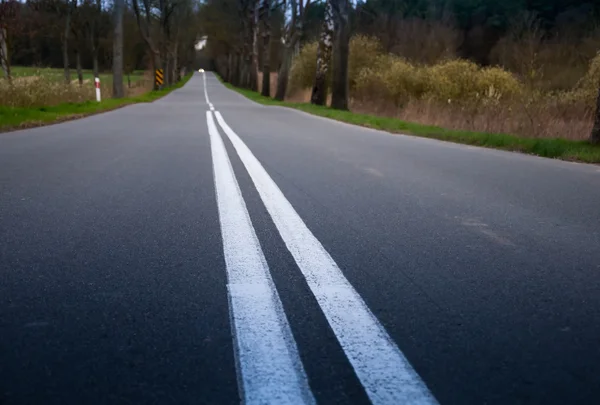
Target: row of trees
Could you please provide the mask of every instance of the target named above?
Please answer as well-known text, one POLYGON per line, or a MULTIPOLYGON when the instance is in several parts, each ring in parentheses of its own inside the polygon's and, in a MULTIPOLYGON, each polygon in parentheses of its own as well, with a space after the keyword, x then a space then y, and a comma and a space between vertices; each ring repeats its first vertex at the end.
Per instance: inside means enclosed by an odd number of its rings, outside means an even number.
POLYGON ((333 0, 318 3, 310 0, 206 0, 201 10, 201 24, 208 37, 208 51, 214 62, 217 70, 226 80, 237 86, 258 90, 258 73, 262 73, 262 95, 271 96, 270 74, 274 66, 278 66, 277 86, 275 98, 282 101, 286 94, 293 57, 299 50, 301 43, 309 37, 321 34, 317 79, 314 91, 313 102, 324 105, 328 91, 327 87, 330 64, 333 72, 331 85, 332 107, 342 109, 348 109, 348 63, 349 43, 351 31, 350 20, 352 7, 349 0, 333 0))
MULTIPOLYGON (((109 3, 104 0, 0 0, 0 58, 4 75, 11 80, 11 65, 50 67, 63 67, 65 82, 71 83, 71 68, 75 67, 80 81, 82 81, 82 69, 92 69, 94 74, 111 69, 111 65, 122 66, 126 73, 137 69, 164 68, 167 85, 177 80, 181 67, 190 65, 194 59, 194 47, 198 34, 198 14, 200 3, 196 0, 115 0, 109 3)), ((115 82, 121 82, 122 72, 115 82)))
MULTIPOLYGON (((268 97, 271 93, 269 77, 272 70, 278 72, 275 98, 282 101, 285 96, 293 57, 304 43, 319 40, 315 77, 311 100, 315 104, 323 104, 331 93, 331 107, 348 109, 348 63, 349 39, 352 34, 365 34, 377 37, 387 52, 397 54, 416 63, 433 63, 448 57, 460 57, 470 59, 482 65, 501 63, 508 58, 497 49, 505 50, 508 39, 517 41, 530 33, 516 27, 516 21, 532 21, 537 34, 543 42, 558 37, 575 44, 600 26, 600 2, 589 0, 374 0, 352 1, 348 0, 206 0, 201 9, 201 25, 209 40, 208 49, 217 70, 225 79, 235 85, 257 90, 258 75, 262 73, 262 94, 268 97)), ((600 144, 600 105, 592 140, 600 144)), ((527 67, 525 74, 532 74, 532 68, 527 67)))

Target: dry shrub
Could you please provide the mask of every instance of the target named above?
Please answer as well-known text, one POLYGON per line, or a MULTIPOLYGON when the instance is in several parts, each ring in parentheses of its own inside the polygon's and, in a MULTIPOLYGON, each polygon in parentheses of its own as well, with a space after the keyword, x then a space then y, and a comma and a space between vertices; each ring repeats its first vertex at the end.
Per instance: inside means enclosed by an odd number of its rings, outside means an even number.
MULTIPOLYGON (((518 53, 526 60, 517 61, 522 64, 516 68, 517 73, 498 67, 482 67, 472 62, 458 59, 449 60, 443 59, 438 63, 431 65, 413 63, 407 59, 384 53, 376 40, 368 37, 354 37, 350 51, 350 74, 351 106, 353 110, 368 113, 396 117, 409 121, 455 129, 516 134, 527 137, 540 137, 578 139, 586 139, 591 128, 594 108, 600 81, 600 54, 593 59, 570 88, 549 90, 554 84, 544 76, 549 69, 541 71, 539 66, 539 53, 550 52, 539 47, 535 35, 529 33, 527 38, 522 37, 521 49, 518 53)), ((292 78, 294 82, 293 101, 308 101, 314 77, 316 54, 316 43, 303 49, 295 62, 292 78)))
POLYGON ((16 78, 10 83, 6 80, 0 80, 0 105, 12 107, 26 107, 49 106, 68 102, 77 103, 95 98, 95 90, 93 84, 81 86, 74 84, 67 85, 62 82, 58 82, 46 76, 28 76, 30 77, 16 78))
POLYGON ((360 71, 372 65, 373 63, 383 51, 380 43, 376 38, 359 35, 351 38, 350 43, 348 63, 348 69, 349 85, 350 91, 355 90, 357 83, 357 79, 360 71))
MULTIPOLYGON (((380 44, 375 38, 358 35, 352 38, 350 42, 349 65, 349 86, 351 90, 355 89, 360 71, 369 66, 381 55, 382 49, 380 44)), ((316 64, 317 42, 315 42, 304 45, 299 53, 294 59, 290 75, 289 88, 291 93, 307 88, 312 88, 316 71, 316 64)))
MULTIPOLYGON (((65 103, 79 103, 96 99, 94 82, 87 78, 80 87, 76 79, 69 85, 49 75, 36 75, 14 78, 11 84, 6 80, 0 80, 0 105, 10 107, 33 107, 50 106, 65 103)), ((151 91, 153 84, 153 77, 145 75, 142 79, 135 81, 129 88, 125 80, 125 90, 126 96, 135 96, 151 91)), ((112 83, 104 79, 101 83, 101 94, 103 99, 112 98, 112 83)))
POLYGON ((360 98, 369 99, 376 99, 390 101, 397 106, 403 105, 412 97, 421 97, 426 91, 428 82, 424 69, 412 65, 403 59, 391 56, 380 56, 371 67, 363 68, 359 73, 357 77, 357 83, 355 87, 355 96, 360 98))
POLYGON ((359 73, 355 96, 361 98, 374 98, 383 99, 388 102, 392 102, 397 106, 403 105, 410 100, 424 98, 451 104, 467 105, 475 103, 496 103, 502 100, 512 99, 521 94, 523 90, 521 84, 511 73, 498 68, 482 68, 472 62, 461 60, 448 61, 432 66, 425 66, 413 65, 403 59, 391 56, 379 56, 371 66, 364 69, 359 73))
POLYGON ((294 92, 301 89, 312 87, 316 72, 316 58, 318 43, 314 42, 303 46, 298 55, 294 58, 292 67, 290 72, 289 85, 289 92, 294 92))

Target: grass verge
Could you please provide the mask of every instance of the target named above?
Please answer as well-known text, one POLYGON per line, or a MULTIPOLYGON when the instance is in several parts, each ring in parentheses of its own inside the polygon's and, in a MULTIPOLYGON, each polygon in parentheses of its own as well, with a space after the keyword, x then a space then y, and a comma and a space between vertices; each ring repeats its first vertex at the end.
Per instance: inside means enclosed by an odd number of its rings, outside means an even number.
POLYGON ((166 95, 172 91, 183 86, 191 78, 192 73, 183 78, 180 82, 170 87, 157 91, 153 91, 137 96, 119 99, 105 99, 99 103, 95 101, 88 101, 81 103, 65 103, 52 106, 45 106, 33 108, 7 107, 0 105, 0 132, 39 126, 66 121, 94 114, 112 110, 136 103, 146 103, 154 101, 166 95))
POLYGON ((348 111, 341 111, 305 103, 299 103, 281 102, 261 95, 252 91, 235 87, 228 83, 223 82, 225 86, 260 104, 282 106, 297 109, 312 114, 356 125, 387 131, 393 133, 399 133, 431 138, 458 143, 532 154, 538 156, 590 163, 600 163, 600 146, 590 144, 586 142, 552 138, 524 138, 508 134, 452 130, 439 127, 419 124, 392 118, 353 113, 348 111))

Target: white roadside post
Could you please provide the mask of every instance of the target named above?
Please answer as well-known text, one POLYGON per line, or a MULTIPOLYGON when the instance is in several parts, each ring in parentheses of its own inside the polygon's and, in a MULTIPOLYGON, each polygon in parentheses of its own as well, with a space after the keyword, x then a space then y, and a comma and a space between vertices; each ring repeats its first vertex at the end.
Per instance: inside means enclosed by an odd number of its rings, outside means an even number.
POLYGON ((97 102, 100 102, 101 100, 100 80, 97 76, 95 79, 95 86, 96 98, 97 102))

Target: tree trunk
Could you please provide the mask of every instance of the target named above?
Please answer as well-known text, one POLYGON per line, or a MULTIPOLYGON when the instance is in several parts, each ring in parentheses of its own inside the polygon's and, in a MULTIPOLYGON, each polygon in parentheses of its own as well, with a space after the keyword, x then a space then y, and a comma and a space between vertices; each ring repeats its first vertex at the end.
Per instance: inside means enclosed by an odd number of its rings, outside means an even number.
POLYGON ((590 143, 595 144, 600 144, 600 85, 599 83, 599 88, 597 101, 596 106, 595 120, 594 124, 589 140, 590 143))
POLYGON ((164 72, 163 70, 164 76, 164 80, 165 84, 167 87, 171 85, 171 57, 165 46, 165 50, 164 52, 165 54, 163 62, 164 72))
POLYGON ((265 0, 264 8, 266 8, 265 12, 262 37, 263 35, 263 58, 262 81, 262 89, 261 94, 266 97, 270 97, 270 75, 271 71, 270 64, 271 42, 271 7, 270 0, 265 0))
POLYGON ((156 71, 159 67, 159 56, 155 53, 151 51, 151 56, 152 72, 152 76, 154 81, 154 85, 153 88, 155 91, 159 90, 159 84, 156 82, 155 77, 155 73, 156 71))
POLYGON ((113 98, 120 98, 124 97, 123 78, 123 18, 124 0, 115 0, 113 12, 113 81, 113 98))
POLYGON ((258 91, 258 23, 259 9, 257 0, 253 0, 254 8, 253 6, 252 21, 251 30, 252 34, 252 38, 251 59, 249 77, 249 83, 250 89, 254 91, 258 91))
POLYGON ((233 53, 232 56, 232 60, 231 64, 232 68, 230 74, 230 83, 235 86, 239 86, 238 77, 239 77, 238 72, 238 60, 237 53, 233 53))
POLYGON ((240 62, 241 64, 241 72, 240 87, 249 88, 250 82, 251 55, 251 43, 247 38, 243 46, 243 50, 240 62))
POLYGON ((284 49, 282 64, 278 74, 277 88, 275 98, 276 100, 283 101, 285 98, 287 91, 288 81, 292 60, 293 49, 293 44, 287 45, 287 43, 284 49))
POLYGON ((326 4, 323 26, 317 51, 317 64, 315 78, 311 98, 311 103, 318 105, 325 105, 327 96, 327 82, 329 69, 329 65, 331 61, 334 27, 333 13, 330 0, 326 4))
POLYGON ((95 49, 92 51, 93 69, 93 73, 94 77, 98 77, 99 73, 98 53, 98 51, 99 50, 95 49))
POLYGON ((91 24, 92 29, 91 30, 90 41, 91 39, 91 50, 93 65, 93 73, 94 77, 98 77, 99 73, 98 53, 99 47, 99 27, 101 22, 102 16, 102 0, 95 0, 96 9, 94 19, 91 24))
POLYGON ((175 42, 174 51, 172 57, 172 83, 177 83, 180 79, 179 75, 178 62, 178 42, 175 42))
POLYGON ((83 84, 83 76, 81 62, 81 55, 79 49, 76 49, 76 69, 78 78, 78 82, 81 87, 83 84))
POLYGON ((5 28, 0 28, 0 63, 4 72, 4 76, 11 84, 12 80, 10 65, 10 61, 8 52, 7 41, 7 32, 5 28))
POLYGON ((232 83, 233 79, 233 54, 230 52, 228 55, 228 64, 226 80, 227 82, 232 83))
POLYGON ((334 41, 333 64, 332 91, 332 98, 331 107, 335 109, 344 110, 348 110, 348 95, 349 91, 348 74, 348 63, 350 35, 349 28, 349 0, 330 0, 332 5, 335 29, 334 41))
POLYGON ((65 30, 63 36, 63 60, 65 83, 67 84, 71 84, 71 79, 69 63, 69 59, 68 46, 69 36, 71 29, 71 18, 70 5, 66 5, 69 7, 65 21, 65 30))

